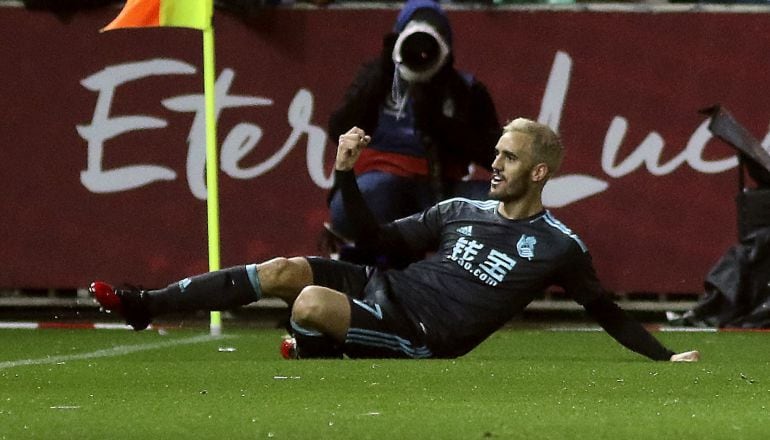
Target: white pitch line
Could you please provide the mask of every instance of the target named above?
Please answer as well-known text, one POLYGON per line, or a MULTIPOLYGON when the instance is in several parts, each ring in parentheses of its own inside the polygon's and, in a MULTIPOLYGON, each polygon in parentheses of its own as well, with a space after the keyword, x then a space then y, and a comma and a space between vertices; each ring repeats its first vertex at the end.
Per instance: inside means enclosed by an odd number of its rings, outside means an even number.
POLYGON ((691 327, 661 326, 658 330, 662 332, 674 332, 697 333, 714 333, 720 330, 716 328, 704 327, 691 327))
POLYGON ((35 329, 39 326, 37 323, 27 322, 0 322, 0 329, 35 329))
MULTIPOLYGON (((719 332, 719 329, 706 327, 690 327, 668 326, 663 325, 661 326, 653 326, 650 330, 654 332, 667 332, 674 333, 678 332, 695 333, 712 333, 719 332)), ((555 332, 599 332, 604 330, 599 326, 568 326, 564 327, 550 327, 545 330, 555 332)))
POLYGON ((53 364, 77 360, 82 360, 100 358, 118 356, 144 351, 165 348, 180 345, 192 344, 214 340, 232 338, 236 336, 232 335, 223 335, 219 336, 205 335, 201 335, 193 337, 150 344, 116 346, 108 349, 104 349, 86 353, 67 355, 54 356, 42 358, 0 362, 0 370, 21 366, 53 364))
POLYGON ((556 332, 599 332, 604 330, 601 327, 597 326, 582 326, 584 327, 576 326, 569 326, 565 327, 551 327, 547 328, 547 331, 556 332))

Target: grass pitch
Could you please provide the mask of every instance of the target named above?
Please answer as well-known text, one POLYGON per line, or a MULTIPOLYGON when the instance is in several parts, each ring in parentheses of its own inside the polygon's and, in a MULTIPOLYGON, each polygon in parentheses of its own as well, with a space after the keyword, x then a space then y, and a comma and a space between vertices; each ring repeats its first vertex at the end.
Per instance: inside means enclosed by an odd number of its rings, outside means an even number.
POLYGON ((770 433, 770 333, 657 333, 658 337, 675 350, 701 349, 703 360, 697 364, 654 363, 624 349, 603 332, 553 332, 530 330, 501 330, 472 353, 457 360, 352 360, 284 361, 278 354, 279 331, 227 329, 223 339, 210 339, 203 330, 180 330, 160 334, 154 331, 139 332, 99 330, 0 330, 0 439, 150 439, 154 438, 261 439, 604 439, 762 439, 770 433))

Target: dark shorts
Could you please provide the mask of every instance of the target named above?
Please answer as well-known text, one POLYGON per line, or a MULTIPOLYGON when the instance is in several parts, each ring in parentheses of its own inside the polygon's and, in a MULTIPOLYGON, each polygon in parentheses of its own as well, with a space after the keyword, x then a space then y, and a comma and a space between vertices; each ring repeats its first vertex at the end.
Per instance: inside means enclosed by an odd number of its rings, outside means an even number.
POLYGON ((313 272, 314 284, 337 290, 347 295, 351 310, 351 321, 344 345, 344 353, 351 358, 429 358, 433 355, 423 342, 422 333, 402 307, 391 298, 387 280, 380 271, 367 266, 357 265, 346 262, 313 257, 308 259, 313 272))

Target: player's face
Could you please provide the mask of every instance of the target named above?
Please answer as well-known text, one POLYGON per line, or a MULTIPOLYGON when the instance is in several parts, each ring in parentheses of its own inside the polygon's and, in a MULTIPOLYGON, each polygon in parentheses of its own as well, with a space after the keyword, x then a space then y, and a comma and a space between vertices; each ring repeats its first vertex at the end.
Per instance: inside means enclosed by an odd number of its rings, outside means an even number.
POLYGON ((519 200, 529 193, 534 184, 531 177, 533 168, 532 147, 532 136, 528 134, 519 132, 509 132, 502 136, 495 148, 495 158, 492 164, 493 175, 491 179, 489 197, 504 202, 510 202, 519 200))

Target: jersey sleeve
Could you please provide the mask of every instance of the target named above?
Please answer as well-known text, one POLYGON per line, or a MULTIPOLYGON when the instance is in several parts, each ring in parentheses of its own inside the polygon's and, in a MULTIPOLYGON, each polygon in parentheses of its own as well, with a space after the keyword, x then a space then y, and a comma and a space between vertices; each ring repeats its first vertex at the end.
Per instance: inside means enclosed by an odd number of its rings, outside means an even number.
POLYGON ((622 345, 633 351, 656 361, 665 361, 670 359, 674 352, 664 346, 637 321, 630 316, 615 303, 607 297, 602 297, 583 305, 587 312, 606 332, 622 345))
POLYGON ((605 291, 597 277, 590 253, 588 251, 576 244, 572 244, 573 248, 571 253, 571 257, 562 266, 557 279, 557 284, 564 288, 565 292, 573 299, 581 305, 588 303, 604 296, 605 291))
POLYGON ((425 240, 430 233, 427 224, 432 224, 435 214, 428 213, 418 214, 386 224, 379 224, 366 203, 358 187, 353 171, 335 171, 335 185, 339 187, 346 215, 350 220, 353 236, 351 237, 355 242, 357 247, 368 250, 373 250, 383 254, 400 255, 407 249, 414 251, 421 251, 427 249, 425 240))
POLYGON ((633 351, 654 360, 669 360, 673 352, 665 347, 638 322, 619 307, 610 297, 599 281, 589 253, 581 248, 575 251, 571 260, 564 268, 563 288, 572 298, 583 306, 588 314, 612 337, 620 344, 633 351))
POLYGON ((412 251, 419 252, 425 252, 436 249, 439 245, 441 230, 441 212, 440 205, 435 205, 420 213, 394 221, 393 226, 398 230, 404 241, 412 251))

